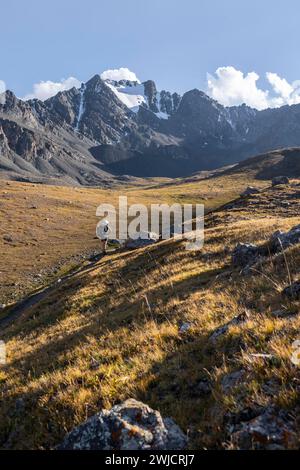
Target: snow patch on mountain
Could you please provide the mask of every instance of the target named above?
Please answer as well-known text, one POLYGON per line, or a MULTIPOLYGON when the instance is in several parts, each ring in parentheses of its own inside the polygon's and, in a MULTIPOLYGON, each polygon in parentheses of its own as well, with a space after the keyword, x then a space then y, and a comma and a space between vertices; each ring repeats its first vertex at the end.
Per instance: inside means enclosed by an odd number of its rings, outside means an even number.
POLYGON ((84 96, 85 88, 86 88, 85 84, 82 84, 80 90, 80 100, 78 113, 77 120, 75 128, 75 131, 78 132, 79 128, 79 126, 82 116, 83 115, 85 106, 84 105, 84 96))
POLYGON ((105 82, 108 87, 112 90, 121 102, 127 106, 130 110, 134 112, 138 112, 139 106, 143 104, 147 104, 147 100, 144 91, 144 86, 137 81, 132 81, 126 80, 114 81, 106 78, 105 82))
MULTIPOLYGON (((134 81, 127 80, 123 79, 118 81, 117 80, 105 79, 106 85, 113 91, 120 101, 128 107, 132 112, 137 113, 140 106, 145 106, 148 110, 150 108, 147 96, 146 96, 144 84, 139 82, 138 80, 134 81)), ((156 103, 158 111, 153 113, 160 119, 168 119, 169 115, 165 112, 161 110, 160 105, 161 100, 160 93, 156 91, 156 103)))

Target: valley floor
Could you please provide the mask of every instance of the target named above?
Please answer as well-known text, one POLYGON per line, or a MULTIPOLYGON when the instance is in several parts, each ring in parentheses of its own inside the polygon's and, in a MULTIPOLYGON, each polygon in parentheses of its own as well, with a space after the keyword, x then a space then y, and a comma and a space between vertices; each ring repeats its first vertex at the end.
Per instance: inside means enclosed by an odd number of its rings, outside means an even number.
MULTIPOLYGON (((31 292, 56 280, 88 259, 99 251, 99 242, 94 235, 97 222, 96 211, 99 204, 108 203, 118 206, 118 195, 127 195, 129 204, 142 203, 148 206, 153 203, 204 203, 207 211, 235 198, 253 179, 251 174, 219 177, 187 183, 176 180, 168 184, 162 179, 143 181, 140 187, 124 186, 114 189, 106 189, 75 187, 51 186, 0 180, 0 253, 0 304, 11 304, 31 292)), ((266 182, 259 182, 260 186, 265 186, 266 182)))
MULTIPOLYGON (((8 365, 0 370, 0 447, 7 449, 50 449, 59 443, 67 432, 103 407, 107 408, 129 397, 140 399, 166 416, 172 416, 189 437, 190 448, 299 448, 300 429, 299 412, 300 368, 291 361, 292 343, 299 338, 300 316, 300 302, 283 297, 282 291, 291 281, 299 278, 300 251, 297 244, 274 256, 270 254, 256 268, 245 273, 231 264, 231 253, 238 242, 249 242, 263 245, 276 230, 288 230, 299 223, 300 187, 297 180, 292 185, 265 189, 262 193, 234 202, 207 216, 204 248, 200 251, 186 251, 184 241, 165 241, 144 249, 115 253, 103 258, 90 271, 76 275, 37 305, 29 309, 0 335, 7 345, 8 365), (257 419, 257 428, 270 419, 276 428, 272 433, 278 437, 276 443, 258 432, 247 440, 244 432, 249 421, 257 419), (273 312, 284 312, 280 317, 273 312)), ((189 191, 193 196, 200 183, 189 191)))

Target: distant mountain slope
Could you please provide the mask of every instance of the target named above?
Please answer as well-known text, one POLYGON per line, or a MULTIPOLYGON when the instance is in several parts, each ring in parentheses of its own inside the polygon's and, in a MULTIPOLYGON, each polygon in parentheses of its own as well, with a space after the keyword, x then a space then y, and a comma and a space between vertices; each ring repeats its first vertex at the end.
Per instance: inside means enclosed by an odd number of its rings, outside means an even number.
POLYGON ((250 172, 256 179, 270 179, 276 176, 287 176, 293 178, 300 178, 300 147, 293 148, 281 149, 263 154, 247 159, 230 169, 225 171, 225 173, 231 173, 250 172))
POLYGON ((189 91, 182 96, 166 91, 157 91, 154 81, 139 82, 103 80, 96 75, 78 89, 74 88, 61 92, 44 102, 37 100, 22 101, 16 98, 10 91, 6 92, 4 104, 0 105, 0 167, 3 175, 16 179, 38 179, 42 181, 57 178, 68 183, 96 185, 113 180, 115 175, 132 175, 136 177, 155 176, 180 177, 204 170, 210 170, 238 162, 258 153, 273 151, 281 147, 300 147, 300 105, 258 111, 247 106, 224 107, 197 89, 189 91))

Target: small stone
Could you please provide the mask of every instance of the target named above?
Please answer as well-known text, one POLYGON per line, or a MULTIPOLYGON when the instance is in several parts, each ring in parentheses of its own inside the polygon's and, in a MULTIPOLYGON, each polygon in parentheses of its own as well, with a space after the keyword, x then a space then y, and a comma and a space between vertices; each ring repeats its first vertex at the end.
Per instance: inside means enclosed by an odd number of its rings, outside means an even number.
POLYGON ((228 331, 229 327, 233 325, 237 325, 241 324, 246 321, 248 317, 248 314, 249 313, 245 312, 236 316, 231 320, 225 324, 216 329, 212 335, 210 336, 209 341, 214 343, 219 337, 220 336, 224 335, 228 331))
POLYGON ((179 333, 183 334, 184 333, 188 332, 192 327, 193 325, 189 322, 184 322, 184 324, 183 322, 179 328, 179 333))
POLYGON ((241 369, 242 370, 235 371, 231 373, 227 374, 222 378, 221 385, 223 392, 226 393, 230 392, 231 389, 239 384, 242 380, 245 375, 245 370, 241 369))
POLYGON ((13 242, 13 238, 12 235, 7 234, 3 236, 3 240, 9 243, 12 243, 13 242))

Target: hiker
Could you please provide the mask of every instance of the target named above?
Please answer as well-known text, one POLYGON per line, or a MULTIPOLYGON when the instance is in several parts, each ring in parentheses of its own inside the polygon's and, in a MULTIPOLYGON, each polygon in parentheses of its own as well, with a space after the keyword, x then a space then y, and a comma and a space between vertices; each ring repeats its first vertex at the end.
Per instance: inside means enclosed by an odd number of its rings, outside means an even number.
POLYGON ((108 241, 109 234, 111 231, 111 229, 108 221, 107 220, 103 220, 99 225, 98 227, 97 234, 100 240, 101 246, 101 247, 103 254, 106 254, 107 241, 108 241))

